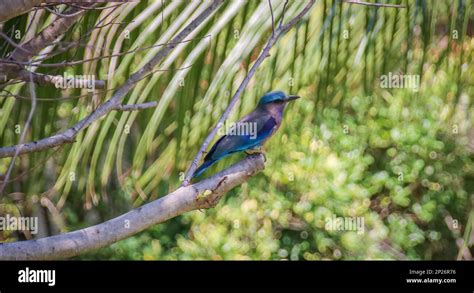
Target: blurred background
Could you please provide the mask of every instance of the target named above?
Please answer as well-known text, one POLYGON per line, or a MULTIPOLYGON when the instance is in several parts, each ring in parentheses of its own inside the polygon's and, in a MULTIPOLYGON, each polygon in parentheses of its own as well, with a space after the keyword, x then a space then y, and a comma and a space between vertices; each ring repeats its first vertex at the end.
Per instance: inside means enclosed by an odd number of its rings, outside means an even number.
MULTIPOLYGON (((190 212, 105 248, 81 256, 76 259, 126 259, 143 260, 166 259, 270 259, 309 260, 332 259, 472 259, 474 236, 474 134, 472 98, 474 94, 474 8, 471 0, 401 0, 380 2, 406 5, 403 9, 370 7, 333 0, 319 0, 300 23, 279 40, 246 89, 231 118, 233 122, 254 108, 259 97, 270 90, 281 90, 304 97, 287 107, 282 127, 266 145, 266 169, 230 192, 211 210, 190 212), (364 232, 328 229, 327 220, 340 217, 363 219, 364 232), (419 77, 418 87, 383 85, 382 80, 391 76, 419 77)), ((271 16, 268 1, 239 1, 226 1, 215 15, 191 34, 191 41, 181 44, 161 63, 160 71, 139 82, 124 100, 126 104, 159 101, 157 108, 131 112, 112 112, 79 134, 75 143, 19 157, 0 203, 0 212, 36 216, 40 219, 39 237, 75 230, 105 221, 175 190, 184 178, 184 173, 208 132, 216 123, 243 78, 271 34, 271 16)), ((110 9, 90 10, 61 41, 79 41, 84 44, 50 58, 47 62, 58 63, 68 60, 94 59, 76 66, 37 69, 50 74, 90 74, 107 81, 108 91, 60 90, 50 86, 36 86, 38 103, 26 141, 49 136, 74 124, 111 96, 114 89, 150 59, 173 35, 207 7, 208 1, 146 1, 142 0, 110 9), (138 49, 134 53, 110 58, 93 58, 138 49), (98 26, 104 20, 115 24, 98 26)), ((6 146, 18 143, 19 137, 14 128, 25 123, 30 109, 28 86, 21 83, 6 86, 0 97, 0 145, 6 146)), ((9 20, 2 30, 13 38, 16 30, 37 32, 57 17, 44 9, 9 20)), ((243 158, 239 153, 213 166, 205 175, 209 175, 243 158)), ((285 19, 295 16, 305 5, 306 1, 290 1, 285 19)), ((28 235, 2 232, 0 241, 27 240, 28 235)), ((284 1, 271 0, 275 19, 280 20, 284 1)), ((11 43, 1 42, 0 49, 2 59, 12 50, 11 43)), ((5 174, 12 159, 0 159, 0 174, 5 174)))

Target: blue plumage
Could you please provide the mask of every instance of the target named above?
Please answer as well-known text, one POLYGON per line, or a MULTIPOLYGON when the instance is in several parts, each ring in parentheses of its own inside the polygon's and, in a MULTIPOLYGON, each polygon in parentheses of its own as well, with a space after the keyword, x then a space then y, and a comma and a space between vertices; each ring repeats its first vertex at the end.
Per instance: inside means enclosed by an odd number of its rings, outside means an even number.
POLYGON ((300 97, 296 96, 287 96, 283 91, 274 91, 268 93, 261 97, 255 110, 234 124, 234 131, 228 131, 227 134, 217 140, 205 157, 202 165, 198 167, 193 176, 197 177, 213 164, 223 158, 233 153, 253 149, 262 146, 265 142, 280 126, 282 119, 284 109, 287 103, 300 97), (248 131, 238 131, 243 129, 248 131))

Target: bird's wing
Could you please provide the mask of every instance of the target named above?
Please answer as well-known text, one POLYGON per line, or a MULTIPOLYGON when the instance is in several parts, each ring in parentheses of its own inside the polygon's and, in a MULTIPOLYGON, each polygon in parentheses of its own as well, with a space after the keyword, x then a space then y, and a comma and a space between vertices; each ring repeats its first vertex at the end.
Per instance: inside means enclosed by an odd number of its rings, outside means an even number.
POLYGON ((273 117, 269 115, 263 115, 258 117, 246 117, 239 122, 256 122, 256 138, 249 134, 250 135, 226 135, 221 137, 213 146, 206 156, 205 160, 218 160, 234 152, 243 151, 253 148, 261 144, 266 138, 272 134, 273 130, 277 123, 273 117))
POLYGON ((264 139, 271 135, 274 128, 277 124, 277 122, 271 114, 267 112, 256 110, 241 119, 238 123, 256 123, 257 125, 256 130, 257 128, 257 137, 264 139))

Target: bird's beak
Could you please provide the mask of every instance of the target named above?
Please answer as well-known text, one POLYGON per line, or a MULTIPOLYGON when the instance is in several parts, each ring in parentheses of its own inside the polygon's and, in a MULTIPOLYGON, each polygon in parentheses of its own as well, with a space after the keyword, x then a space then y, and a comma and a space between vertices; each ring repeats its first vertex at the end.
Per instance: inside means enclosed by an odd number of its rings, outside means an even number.
POLYGON ((286 100, 285 98, 286 102, 287 102, 298 99, 301 97, 299 96, 294 95, 291 95, 287 96, 286 100))

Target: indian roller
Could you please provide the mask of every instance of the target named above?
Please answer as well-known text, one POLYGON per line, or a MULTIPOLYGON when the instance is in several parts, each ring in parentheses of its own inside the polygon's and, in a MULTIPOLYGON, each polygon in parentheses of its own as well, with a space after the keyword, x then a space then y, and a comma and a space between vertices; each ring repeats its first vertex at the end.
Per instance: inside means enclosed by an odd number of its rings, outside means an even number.
POLYGON ((258 149, 277 131, 281 124, 284 110, 288 102, 298 99, 300 96, 288 95, 281 91, 272 91, 264 95, 260 98, 256 109, 238 121, 231 127, 231 131, 227 131, 227 134, 219 138, 204 158, 204 162, 196 169, 193 178, 198 176, 215 163, 225 157, 237 152, 248 151, 258 149))

